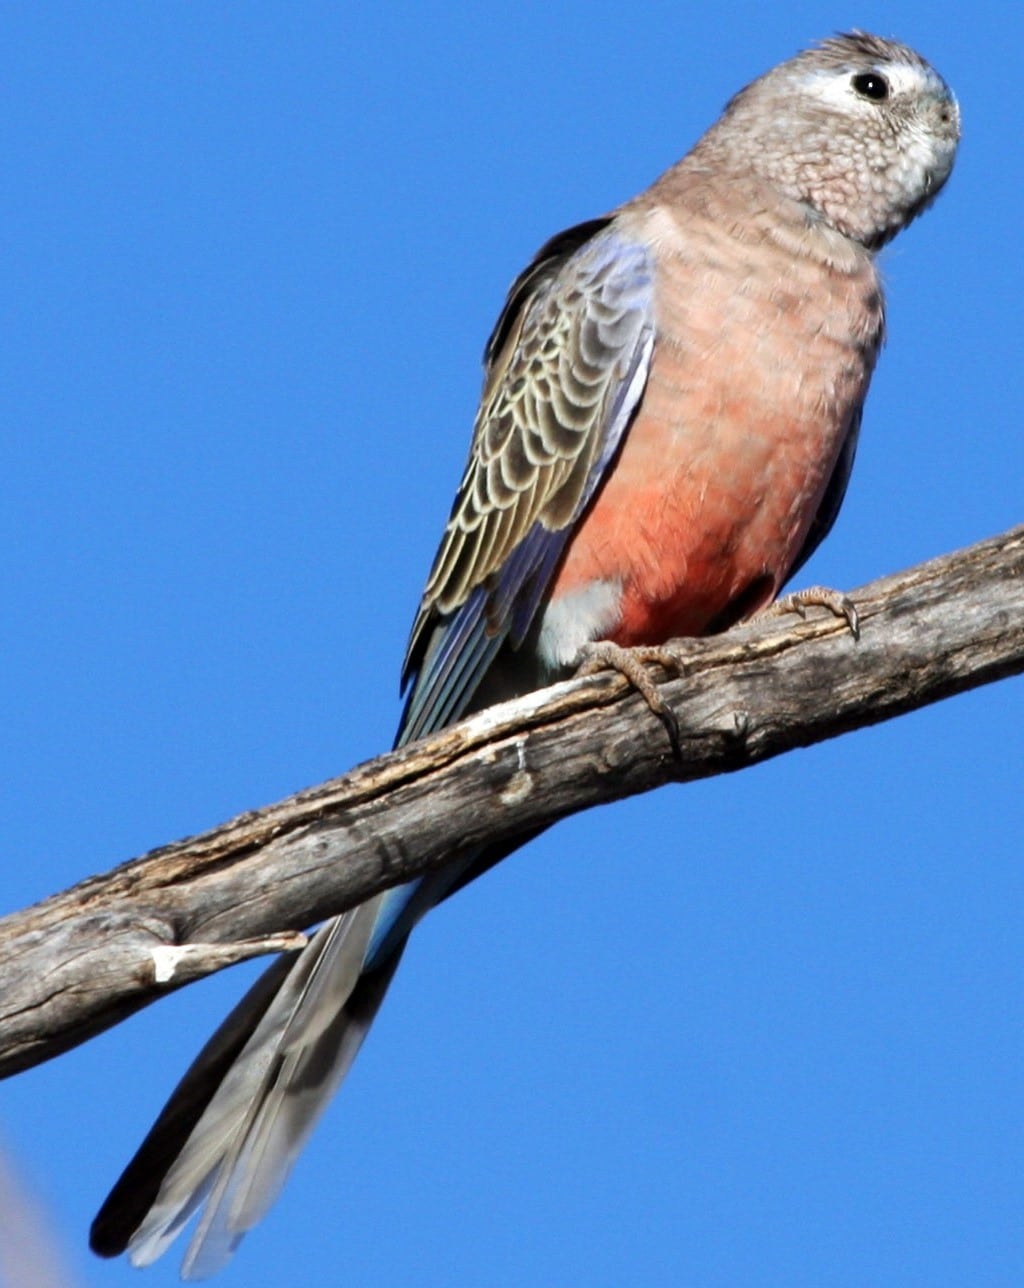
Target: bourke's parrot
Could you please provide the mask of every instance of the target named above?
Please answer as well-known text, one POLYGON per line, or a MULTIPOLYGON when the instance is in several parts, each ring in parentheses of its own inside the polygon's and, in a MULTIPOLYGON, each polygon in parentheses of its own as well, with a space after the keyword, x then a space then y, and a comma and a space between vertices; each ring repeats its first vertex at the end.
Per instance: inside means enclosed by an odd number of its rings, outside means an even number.
MULTIPOLYGON (((551 238, 513 284, 486 348, 483 391, 467 464, 411 633, 403 674, 408 693, 397 744, 428 734, 474 710, 569 675, 597 641, 625 647, 720 631, 768 606, 833 526, 851 471, 866 390, 883 338, 884 305, 875 253, 931 203, 950 174, 959 137, 959 107, 945 82, 916 51, 855 31, 835 37, 779 65, 739 92, 689 153, 625 205, 551 238)), ((321 926, 304 950, 274 962, 200 1054, 94 1221, 92 1248, 146 1265, 162 1254, 190 1216, 202 1210, 182 1270, 187 1279, 216 1272, 272 1203, 318 1116, 355 1058, 417 921, 428 909, 502 856, 486 850, 368 901, 321 926)))

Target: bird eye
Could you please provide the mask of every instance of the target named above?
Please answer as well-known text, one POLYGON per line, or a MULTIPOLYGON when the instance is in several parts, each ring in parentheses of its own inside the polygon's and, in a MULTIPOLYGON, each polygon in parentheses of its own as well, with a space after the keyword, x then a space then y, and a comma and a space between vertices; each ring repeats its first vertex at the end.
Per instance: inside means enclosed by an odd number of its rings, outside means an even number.
POLYGON ((883 101, 888 98, 890 90, 889 84, 886 78, 877 72, 867 72, 854 75, 851 80, 852 86, 856 93, 862 97, 875 101, 883 101))

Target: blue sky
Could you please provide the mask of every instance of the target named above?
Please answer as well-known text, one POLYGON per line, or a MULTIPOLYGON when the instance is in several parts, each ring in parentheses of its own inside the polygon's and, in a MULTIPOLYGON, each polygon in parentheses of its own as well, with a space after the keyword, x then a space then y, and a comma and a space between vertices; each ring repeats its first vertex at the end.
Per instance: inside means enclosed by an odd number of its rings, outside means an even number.
MULTIPOLYGON (((12 910, 133 855, 335 774, 387 747, 398 716, 397 677, 409 625, 462 464, 479 382, 479 353, 508 283, 547 235, 626 199, 685 151, 739 85, 815 38, 855 24, 908 40, 933 60, 961 96, 965 135, 955 178, 934 210, 884 254, 891 336, 872 390, 854 482, 836 531, 800 579, 846 588, 1007 528, 1022 517, 1020 44, 1024 19, 1008 6, 925 3, 682 5, 678 3, 250 4, 6 4, 0 14, 3 196, 0 763, 0 908, 12 910)), ((417 935, 371 1039, 274 1211, 219 1282, 391 1285, 1018 1285, 1024 1275, 1021 790, 1024 688, 1015 680, 741 774, 620 804, 562 824, 429 919, 417 935)), ((84 1250, 89 1219, 180 1073, 249 977, 241 968, 178 994, 74 1052, 0 1086, 0 1138, 58 1238, 70 1282, 84 1288, 176 1283, 176 1259, 139 1274, 84 1250)))

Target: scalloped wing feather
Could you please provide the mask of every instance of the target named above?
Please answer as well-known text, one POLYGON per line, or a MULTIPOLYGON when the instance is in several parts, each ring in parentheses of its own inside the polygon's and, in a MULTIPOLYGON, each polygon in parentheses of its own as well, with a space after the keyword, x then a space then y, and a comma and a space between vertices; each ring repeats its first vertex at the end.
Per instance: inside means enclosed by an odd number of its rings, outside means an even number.
POLYGON ((489 364, 467 464, 413 627, 403 675, 404 683, 414 680, 400 730, 399 743, 420 736, 462 715, 506 638, 515 648, 522 643, 566 544, 612 460, 641 397, 654 343, 652 254, 649 247, 624 233, 613 223, 594 221, 579 228, 588 237, 578 245, 571 230, 550 242, 516 283, 486 351, 489 364))

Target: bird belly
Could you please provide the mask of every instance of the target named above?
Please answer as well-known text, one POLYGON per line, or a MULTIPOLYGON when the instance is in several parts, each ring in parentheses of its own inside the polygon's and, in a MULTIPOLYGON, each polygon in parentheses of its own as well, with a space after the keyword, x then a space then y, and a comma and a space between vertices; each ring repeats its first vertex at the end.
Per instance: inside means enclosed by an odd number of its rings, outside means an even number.
POLYGON ((820 256, 788 254, 755 227, 744 239, 726 229, 721 221, 707 225, 708 246, 698 254, 670 217, 658 210, 636 216, 659 250, 655 297, 657 332, 646 386, 619 453, 574 535, 552 588, 552 605, 596 582, 620 586, 617 617, 600 637, 627 646, 720 630, 768 605, 785 582, 804 545, 866 391, 882 329, 881 299, 875 270, 866 256, 855 256, 841 270, 820 256))
POLYGON ((615 620, 606 613, 599 636, 623 645, 654 644, 674 636, 703 634, 726 627, 764 607, 777 594, 798 555, 819 506, 850 422, 850 410, 843 398, 823 412, 820 399, 803 413, 800 398, 762 382, 751 395, 722 386, 700 392, 691 387, 684 392, 655 364, 639 412, 625 439, 619 458, 574 537, 552 590, 551 607, 571 603, 593 584, 619 587, 615 620))

